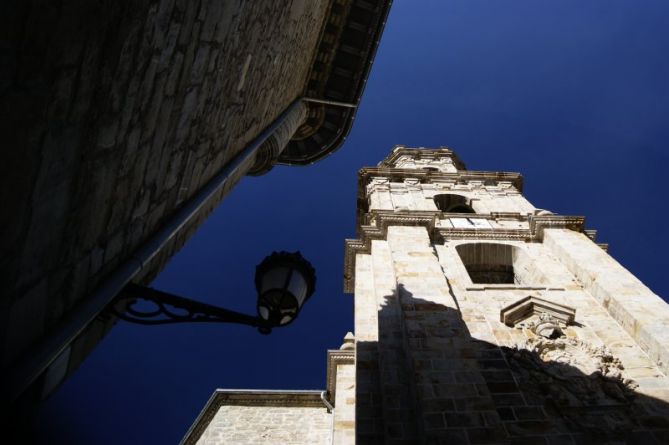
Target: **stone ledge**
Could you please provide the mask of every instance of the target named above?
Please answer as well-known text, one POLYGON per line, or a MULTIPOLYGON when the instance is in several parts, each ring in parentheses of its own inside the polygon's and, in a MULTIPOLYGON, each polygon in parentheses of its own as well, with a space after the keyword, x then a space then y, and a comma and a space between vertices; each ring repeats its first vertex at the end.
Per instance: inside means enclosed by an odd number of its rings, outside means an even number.
POLYGON ((495 284, 493 285, 480 285, 466 286, 464 290, 471 291, 501 290, 511 290, 515 291, 517 290, 540 291, 563 291, 567 290, 563 287, 556 287, 534 286, 524 286, 512 284, 505 285, 503 284, 495 284))

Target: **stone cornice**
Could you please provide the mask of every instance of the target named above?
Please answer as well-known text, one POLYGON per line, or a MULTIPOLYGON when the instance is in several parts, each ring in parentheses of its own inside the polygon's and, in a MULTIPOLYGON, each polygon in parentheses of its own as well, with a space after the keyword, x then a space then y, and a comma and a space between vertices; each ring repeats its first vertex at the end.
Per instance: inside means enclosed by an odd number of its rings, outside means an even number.
POLYGON ((471 229, 449 228, 438 228, 433 239, 438 243, 442 243, 447 240, 463 240, 468 239, 487 240, 510 241, 532 241, 533 237, 532 232, 528 229, 471 229))
POLYGON ((492 183, 505 182, 509 182, 520 192, 522 192, 523 184, 523 178, 521 174, 516 172, 504 172, 474 171, 466 170, 452 173, 448 172, 442 172, 423 169, 408 169, 389 167, 366 167, 359 170, 358 180, 364 194, 364 188, 372 177, 382 177, 399 182, 403 182, 405 178, 416 178, 422 183, 436 183, 444 180, 448 181, 464 183, 470 181, 480 181, 492 183))
POLYGON ((573 323, 575 318, 576 310, 571 307, 546 300, 533 295, 529 295, 501 309, 500 314, 500 321, 511 328, 521 321, 533 315, 548 314, 565 325, 569 325, 573 323))
POLYGON ((322 399, 320 390, 251 390, 217 389, 213 394, 197 418, 180 443, 180 445, 194 445, 198 440, 218 411, 223 406, 237 405, 235 406, 298 407, 327 408, 322 399))
POLYGON ((543 230, 546 228, 564 228, 580 232, 584 232, 584 224, 585 218, 581 216, 569 216, 547 215, 537 215, 528 217, 530 230, 537 240, 543 240, 543 230))
MULTIPOLYGON (((406 211, 400 212, 375 210, 364 215, 362 219, 369 224, 358 226, 358 239, 345 239, 344 272, 344 292, 353 294, 354 288, 356 254, 361 253, 370 253, 372 240, 386 238, 388 226, 421 226, 427 229, 432 243, 438 244, 450 239, 458 239, 539 242, 543 241, 544 228, 564 228, 584 233, 585 218, 581 216, 537 215, 506 214, 476 215, 477 219, 496 219, 501 216, 506 219, 511 218, 529 222, 529 229, 500 229, 496 228, 484 229, 461 229, 437 227, 437 220, 459 215, 453 213, 446 216, 443 212, 417 211, 406 211)), ((465 216, 472 218, 472 213, 465 216)))

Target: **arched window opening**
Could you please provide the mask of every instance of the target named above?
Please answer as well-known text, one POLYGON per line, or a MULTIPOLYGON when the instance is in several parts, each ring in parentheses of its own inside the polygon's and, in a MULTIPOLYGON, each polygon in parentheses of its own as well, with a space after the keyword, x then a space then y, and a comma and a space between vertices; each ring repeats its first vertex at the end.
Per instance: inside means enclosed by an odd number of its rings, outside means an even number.
POLYGON ((456 249, 473 283, 482 284, 513 284, 518 282, 515 276, 514 269, 514 249, 518 248, 511 245, 491 243, 473 243, 457 245, 456 249))
POLYGON ((456 213, 476 213, 468 203, 468 198, 464 196, 455 194, 439 194, 434 196, 434 201, 437 208, 443 212, 456 213))

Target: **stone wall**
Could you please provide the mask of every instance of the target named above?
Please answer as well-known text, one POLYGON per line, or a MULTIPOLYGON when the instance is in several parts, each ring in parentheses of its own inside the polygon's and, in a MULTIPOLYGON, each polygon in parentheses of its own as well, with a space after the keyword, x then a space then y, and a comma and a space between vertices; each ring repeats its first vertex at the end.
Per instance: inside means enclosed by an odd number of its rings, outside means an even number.
MULTIPOLYGON (((520 285, 474 285, 454 247, 466 240, 433 245, 424 227, 388 227, 387 240, 374 240, 371 255, 358 255, 356 293, 357 376, 357 438, 362 441, 384 440, 387 444, 425 440, 429 443, 492 443, 523 440, 529 443, 580 443, 584 441, 616 439, 662 443, 669 428, 669 379, 635 340, 581 284, 545 244, 531 245, 531 254, 547 281, 520 285), (565 327, 560 339, 545 339, 533 332, 529 323, 509 327, 500 321, 500 310, 531 294, 575 309, 575 323, 565 327), (365 307, 370 304, 379 310, 375 321, 365 307)), ((589 240, 592 249, 602 250, 589 240)))
POLYGON ((333 415, 334 416, 333 437, 332 441, 333 445, 345 445, 355 443, 355 364, 352 362, 337 365, 335 384, 336 386, 333 415))
MULTIPOLYGON (((669 439, 669 381, 665 365, 669 306, 606 253, 577 223, 580 218, 551 216, 554 225, 537 230, 540 211, 527 202, 513 185, 495 180, 496 176, 469 181, 478 173, 461 171, 452 178, 440 173, 414 180, 411 171, 400 172, 379 170, 372 172, 363 188, 368 198, 369 212, 360 217, 362 241, 346 244, 357 253, 355 261, 356 410, 356 437, 362 443, 436 443, 463 444, 512 443, 551 444, 604 443, 666 443, 669 439), (474 215, 450 215, 420 204, 431 200, 435 190, 481 198, 474 215), (514 280, 478 280, 469 273, 465 263, 507 267, 513 275, 514 280), (396 203, 404 199, 405 206, 398 208, 396 203)), ((427 166, 415 162, 416 173, 427 166)))
MULTIPOLYGON (((61 2, 16 1, 2 9, 0 52, 3 68, 0 83, 0 106, 3 113, 2 134, 9 135, 1 174, 6 185, 0 189, 3 210, 0 214, 0 283, 3 289, 0 305, 0 345, 2 366, 9 365, 66 315, 194 193, 302 93, 329 2, 295 0, 211 1, 156 0, 87 2, 68 0, 61 2)), ((179 233, 176 240, 146 267, 143 280, 149 280, 197 227, 216 203, 229 191, 228 187, 212 200, 194 222, 179 233)))
POLYGON ((325 445, 331 443, 332 425, 332 414, 328 413, 325 407, 316 408, 312 407, 258 406, 233 406, 221 406, 196 444, 201 445, 237 444, 243 445, 268 444, 304 445, 309 444, 320 444, 325 445))
MULTIPOLYGON (((607 313, 611 319, 615 320, 649 357, 653 363, 658 365, 665 374, 669 374, 669 307, 665 301, 653 292, 620 264, 600 249, 595 248, 583 234, 566 230, 547 230, 544 235, 545 245, 564 267, 564 273, 572 274, 585 290, 607 313)), ((610 336, 607 340, 616 340, 610 336)))
POLYGON ((442 194, 449 194, 461 196, 477 213, 504 212, 517 213, 534 213, 535 209, 509 182, 501 182, 494 184, 486 184, 482 181, 471 181, 465 184, 459 184, 453 179, 437 180, 427 184, 421 184, 417 179, 409 177, 402 182, 391 181, 382 177, 377 177, 366 187, 369 201, 369 210, 393 210, 434 211, 438 210, 433 197, 442 194))

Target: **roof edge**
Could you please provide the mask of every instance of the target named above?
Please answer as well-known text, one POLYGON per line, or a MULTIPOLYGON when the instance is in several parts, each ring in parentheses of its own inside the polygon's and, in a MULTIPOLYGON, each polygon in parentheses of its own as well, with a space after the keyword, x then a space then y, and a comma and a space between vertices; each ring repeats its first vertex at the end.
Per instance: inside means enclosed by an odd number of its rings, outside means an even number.
POLYGON ((280 406, 289 407, 328 408, 321 396, 324 390, 269 390, 247 389, 216 389, 208 400, 206 404, 182 439, 179 445, 192 445, 196 444, 218 411, 221 406, 250 406, 273 407, 280 406))
MULTIPOLYGON (((378 0, 374 10, 369 0, 350 0, 349 12, 345 22, 340 28, 338 45, 334 52, 325 77, 320 73, 320 80, 316 81, 314 71, 317 61, 312 68, 312 75, 305 89, 304 97, 332 103, 310 103, 310 119, 307 124, 313 126, 313 133, 306 137, 291 140, 279 157, 277 164, 283 165, 302 166, 311 165, 336 151, 346 139, 350 131, 367 82, 393 0, 378 0), (361 68, 352 72, 350 64, 355 62, 356 57, 362 59, 361 68), (363 17, 370 17, 368 26, 361 25, 363 17)), ((327 52, 327 45, 322 38, 317 52, 327 52)))

